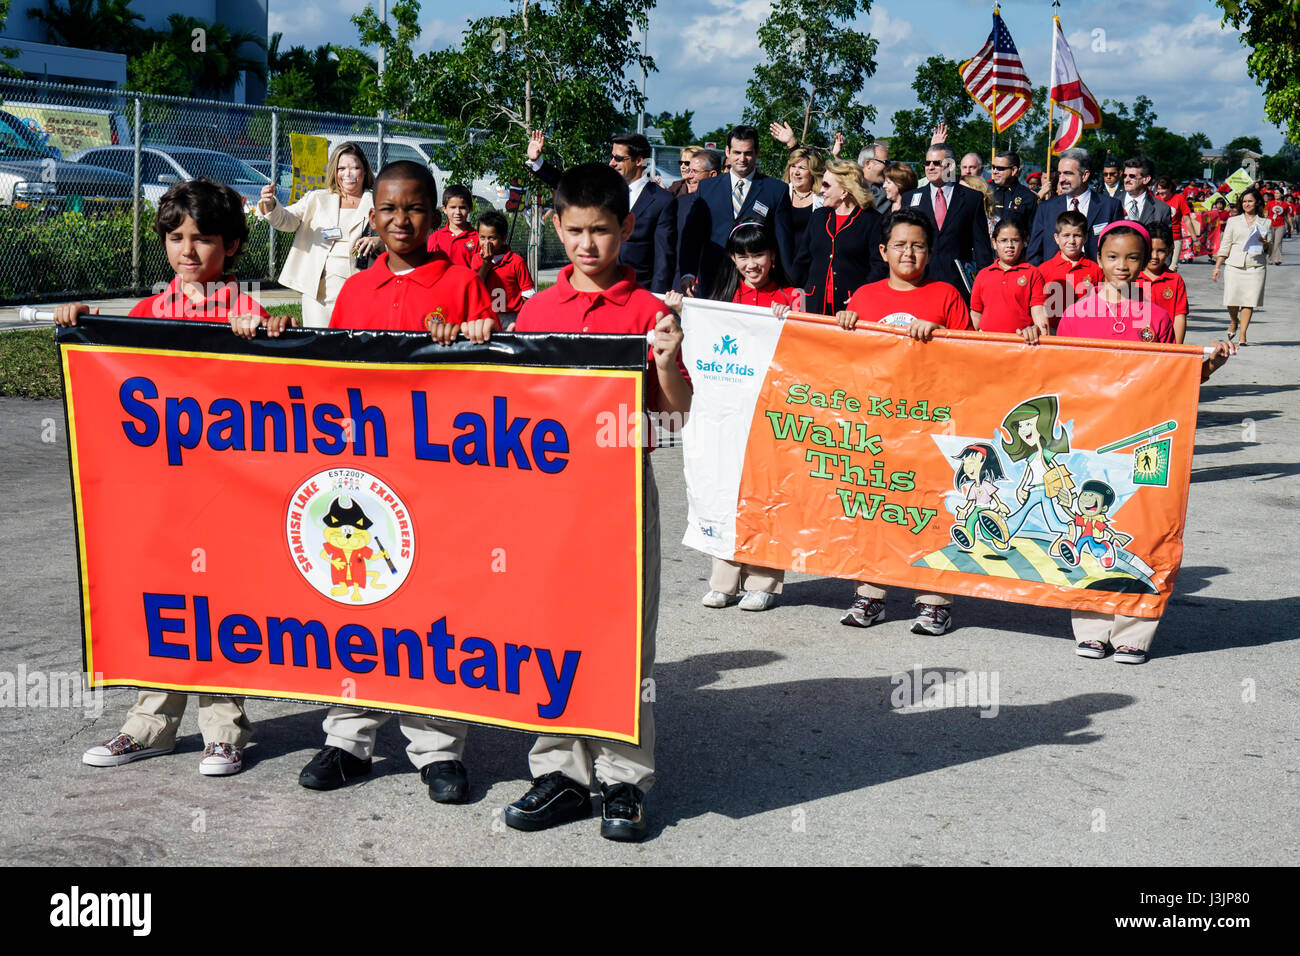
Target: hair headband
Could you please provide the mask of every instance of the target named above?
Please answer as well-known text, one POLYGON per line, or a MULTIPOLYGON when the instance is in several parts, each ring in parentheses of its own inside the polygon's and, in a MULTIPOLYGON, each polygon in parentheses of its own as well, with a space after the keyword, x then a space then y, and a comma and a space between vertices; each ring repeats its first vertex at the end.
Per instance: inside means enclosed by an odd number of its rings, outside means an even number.
POLYGON ((756 220, 748 219, 735 225, 729 234, 728 239, 744 226, 757 226, 761 228, 763 227, 763 222, 756 220))
POLYGON ((1105 227, 1098 236, 1098 247, 1100 247, 1101 242, 1110 231, 1118 227, 1126 226, 1135 230, 1144 238, 1149 248, 1151 241, 1150 236, 1146 228, 1136 221, 1124 219, 1112 222, 1105 227))

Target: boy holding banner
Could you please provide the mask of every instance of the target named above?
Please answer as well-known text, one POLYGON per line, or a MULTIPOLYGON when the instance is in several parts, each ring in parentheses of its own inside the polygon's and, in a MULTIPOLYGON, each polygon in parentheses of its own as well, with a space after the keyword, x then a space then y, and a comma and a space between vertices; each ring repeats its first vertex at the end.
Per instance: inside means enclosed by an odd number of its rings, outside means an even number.
MULTIPOLYGON (((140 301, 129 313, 131 317, 229 322, 234 333, 250 338, 261 325, 266 327, 268 336, 277 337, 289 322, 286 316, 271 317, 255 299, 241 293, 230 271, 249 234, 241 197, 227 186, 201 178, 173 185, 159 201, 154 227, 176 276, 163 292, 140 301)), ((147 690, 141 691, 118 735, 84 752, 83 764, 109 768, 172 751, 189 695, 147 690)), ((199 696, 199 726, 205 745, 198 769, 205 776, 226 776, 242 770, 242 751, 251 736, 251 725, 244 710, 242 698, 199 696)), ((55 324, 62 327, 76 325, 78 316, 99 312, 79 302, 56 306, 55 324)))
MULTIPOLYGON (((592 162, 565 171, 554 193, 555 227, 570 261, 553 286, 528 300, 518 315, 515 332, 653 334, 651 373, 647 385, 647 408, 681 418, 690 410, 691 390, 680 362, 682 331, 675 315, 650 293, 638 286, 633 269, 619 264, 619 248, 630 236, 634 225, 626 182, 613 168, 592 162)), ((616 841, 640 841, 648 830, 643 801, 654 780, 654 728, 652 703, 643 696, 639 706, 640 746, 568 737, 539 737, 528 755, 533 787, 505 810, 505 822, 513 828, 532 832, 590 816, 592 779, 600 783, 603 799, 601 836, 616 841)), ((659 535, 657 490, 648 452, 644 456, 644 571, 641 679, 652 676, 659 593, 659 535)))
MULTIPOLYGON (((342 289, 331 317, 330 328, 356 329, 427 330, 436 341, 447 345, 463 332, 471 341, 485 341, 496 322, 487 290, 478 275, 428 248, 436 207, 436 184, 427 167, 406 160, 388 164, 376 177, 371 224, 387 248, 372 267, 350 277, 342 289)), ((324 719, 325 746, 300 773, 299 784, 312 790, 334 790, 369 772, 377 731, 393 714, 332 706, 324 719)), ((428 787, 430 798, 439 803, 464 803, 469 796, 468 779, 462 759, 468 728, 465 724, 406 714, 397 717, 403 734, 408 740, 407 753, 428 787)))
MULTIPOLYGON (((881 230, 883 241, 879 249, 889 268, 889 278, 860 287, 849 299, 847 309, 836 314, 836 321, 845 329, 853 329, 860 320, 907 328, 911 338, 928 342, 937 328, 971 330, 968 308, 955 287, 943 281, 926 279, 925 275, 934 241, 934 226, 930 217, 912 207, 903 207, 886 215, 881 230)), ((868 627, 884 619, 886 588, 865 581, 858 584, 856 598, 840 622, 849 626, 868 627)), ((911 627, 912 633, 940 635, 952 628, 950 595, 918 594, 914 599, 919 612, 911 627)))

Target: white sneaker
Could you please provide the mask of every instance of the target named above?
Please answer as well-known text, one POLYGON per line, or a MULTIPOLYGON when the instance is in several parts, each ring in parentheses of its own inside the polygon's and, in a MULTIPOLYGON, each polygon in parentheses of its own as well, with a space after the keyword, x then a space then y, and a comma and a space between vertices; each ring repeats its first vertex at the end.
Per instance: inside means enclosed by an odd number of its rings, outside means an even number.
POLYGON ((199 767, 199 772, 203 775, 215 776, 236 774, 242 770, 242 751, 227 743, 221 742, 215 744, 208 744, 205 748, 199 767))
POLYGON ((90 766, 111 767, 158 755, 170 753, 173 748, 155 748, 145 746, 129 735, 124 733, 119 734, 102 744, 91 747, 83 755, 83 763, 90 766))
POLYGON ((739 601, 739 609, 749 611, 764 611, 773 607, 776 602, 776 595, 770 592, 760 591, 746 591, 739 601))
POLYGON ((703 606, 711 608, 723 608, 736 600, 736 596, 727 594, 717 590, 710 590, 702 599, 703 606))

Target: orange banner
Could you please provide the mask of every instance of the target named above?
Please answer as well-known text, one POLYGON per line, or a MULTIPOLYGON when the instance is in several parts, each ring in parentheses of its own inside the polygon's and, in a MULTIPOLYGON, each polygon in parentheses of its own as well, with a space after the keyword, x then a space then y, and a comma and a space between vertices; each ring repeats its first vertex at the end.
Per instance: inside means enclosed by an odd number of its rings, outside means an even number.
POLYGON ((89 320, 61 335, 81 574, 86 670, 95 686, 128 685, 209 694, 272 697, 423 714, 540 732, 637 741, 640 687, 642 453, 634 415, 632 441, 609 442, 602 414, 642 408, 644 337, 575 337, 560 344, 507 335, 484 347, 437 348, 421 335, 292 332, 279 341, 244 344, 223 327, 197 323, 89 320))
MULTIPOLYGON (((756 369, 754 398, 728 403, 727 393, 745 389, 744 378, 713 373, 705 359, 692 366, 696 391, 686 453, 688 486, 700 488, 685 541, 710 553, 758 565, 938 592, 1145 617, 1158 616, 1173 587, 1181 556, 1201 365, 1199 348, 1051 339, 1031 348, 1015 336, 939 332, 931 342, 912 341, 903 330, 877 326, 851 331, 811 321, 774 322, 756 316, 726 327, 725 349, 740 360, 768 348, 771 362, 756 369), (707 513, 708 469, 689 444, 726 446, 728 428, 747 432, 735 495, 734 538, 726 515, 707 513), (711 438, 710 390, 719 392, 718 436, 711 438)), ((687 335, 707 343, 712 312, 687 321, 687 335)))

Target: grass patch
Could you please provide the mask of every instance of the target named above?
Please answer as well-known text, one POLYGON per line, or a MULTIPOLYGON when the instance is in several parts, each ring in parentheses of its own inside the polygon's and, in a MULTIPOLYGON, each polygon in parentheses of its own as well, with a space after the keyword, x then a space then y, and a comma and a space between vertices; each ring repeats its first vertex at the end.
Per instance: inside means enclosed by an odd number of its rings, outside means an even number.
POLYGON ((62 392, 54 328, 12 330, 0 332, 0 396, 15 396, 29 398, 62 398, 62 392))
POLYGON ((289 316, 294 324, 300 325, 302 318, 302 307, 301 302, 297 303, 288 303, 266 307, 266 311, 273 316, 278 316, 285 315, 289 316))

